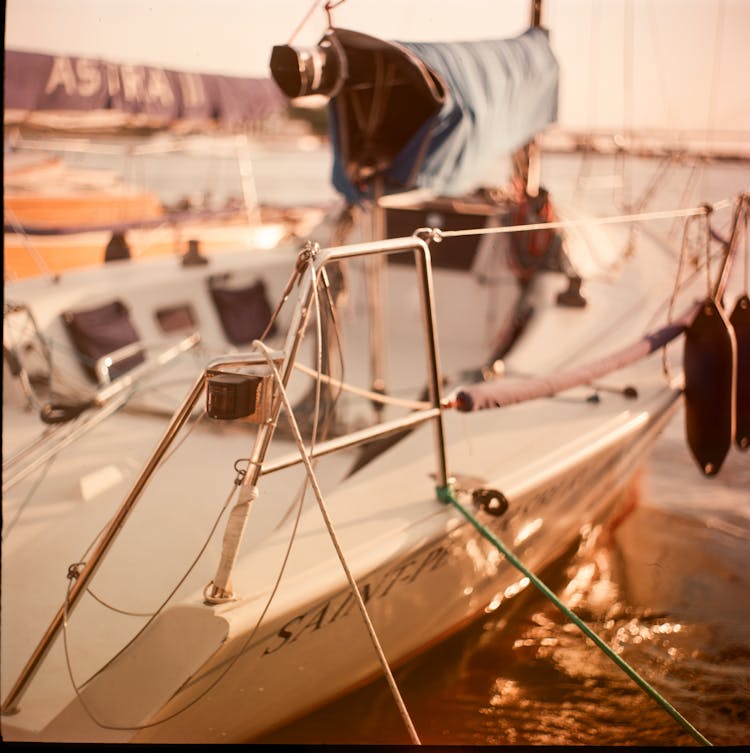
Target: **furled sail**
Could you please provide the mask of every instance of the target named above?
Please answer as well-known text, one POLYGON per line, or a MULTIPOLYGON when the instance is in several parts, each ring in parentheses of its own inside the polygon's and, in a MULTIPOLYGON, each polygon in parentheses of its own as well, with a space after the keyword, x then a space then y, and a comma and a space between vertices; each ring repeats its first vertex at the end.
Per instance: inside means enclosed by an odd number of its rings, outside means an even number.
POLYGON ((328 33, 337 53, 343 82, 331 100, 331 135, 334 154, 333 181, 335 188, 353 202, 364 198, 371 190, 371 178, 376 175, 382 177, 381 191, 387 193, 420 186, 446 196, 460 195, 475 187, 495 160, 523 146, 557 118, 559 68, 545 29, 537 27, 509 40, 440 43, 386 42, 338 28, 328 33))
POLYGON ((11 50, 5 50, 4 124, 27 123, 89 128, 130 126, 164 128, 186 121, 232 127, 263 120, 284 109, 288 103, 277 86, 270 78, 251 78, 184 72, 140 65, 118 64, 103 60, 11 50))

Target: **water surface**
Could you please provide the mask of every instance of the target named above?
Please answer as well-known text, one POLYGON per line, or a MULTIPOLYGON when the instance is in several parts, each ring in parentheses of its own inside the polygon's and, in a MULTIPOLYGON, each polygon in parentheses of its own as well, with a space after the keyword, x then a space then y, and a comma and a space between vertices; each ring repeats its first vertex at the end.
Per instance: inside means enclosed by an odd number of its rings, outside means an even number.
MULTIPOLYGON (((682 437, 682 417, 679 413, 662 437, 633 489, 638 493, 637 507, 612 535, 580 549, 543 574, 543 578, 567 604, 716 746, 750 744, 750 454, 732 450, 718 478, 704 479, 689 456, 682 437)), ((396 680, 423 744, 444 745, 691 745, 697 742, 553 606, 530 586, 508 612, 494 613, 396 671, 396 680)), ((263 739, 268 742, 346 744, 405 744, 409 741, 385 681, 379 681, 263 739)))

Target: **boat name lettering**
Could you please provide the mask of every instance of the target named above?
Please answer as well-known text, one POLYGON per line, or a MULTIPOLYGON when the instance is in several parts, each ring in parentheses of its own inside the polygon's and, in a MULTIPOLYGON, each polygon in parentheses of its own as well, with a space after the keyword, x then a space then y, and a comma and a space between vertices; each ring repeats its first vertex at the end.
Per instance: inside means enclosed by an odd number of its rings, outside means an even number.
POLYGON ((120 97, 126 102, 159 106, 171 108, 179 101, 186 108, 201 107, 208 101, 202 78, 199 74, 179 72, 169 72, 159 68, 124 64, 120 65, 94 60, 56 56, 53 60, 44 92, 47 96, 61 88, 68 97, 92 98, 97 97, 120 97))
MULTIPOLYGON (((357 610, 355 597, 351 591, 347 590, 336 595, 324 603, 316 606, 294 617, 284 624, 263 651, 262 655, 272 654, 283 647, 300 639, 304 634, 319 630, 346 616, 353 610, 357 610)), ((448 556, 448 550, 441 545, 401 562, 383 573, 375 576, 372 580, 358 585, 365 605, 375 600, 387 597, 399 584, 411 584, 424 574, 432 572, 444 564, 448 556)))

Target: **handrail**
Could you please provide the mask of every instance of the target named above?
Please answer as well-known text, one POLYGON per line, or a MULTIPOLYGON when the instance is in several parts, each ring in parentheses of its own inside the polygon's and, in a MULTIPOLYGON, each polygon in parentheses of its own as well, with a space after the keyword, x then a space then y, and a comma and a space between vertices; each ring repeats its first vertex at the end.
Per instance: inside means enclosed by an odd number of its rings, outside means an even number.
POLYGON ((442 383, 437 334, 437 325, 435 312, 430 250, 427 241, 415 235, 407 239, 396 239, 357 244, 347 247, 330 248, 319 256, 318 266, 322 267, 331 262, 359 256, 394 253, 399 251, 412 250, 414 254, 421 300, 423 331, 427 348, 426 358, 429 371, 429 400, 437 413, 434 424, 435 432, 435 448, 438 461, 437 478, 442 479, 442 483, 447 484, 449 479, 447 464, 445 435, 442 410, 442 383))
MULTIPOLYGON (((426 242, 417 236, 378 241, 335 247, 321 251, 316 244, 308 243, 300 254, 298 270, 306 263, 310 265, 313 274, 300 279, 300 291, 297 304, 288 332, 285 357, 280 372, 282 385, 288 385, 309 317, 314 290, 319 274, 328 263, 356 258, 365 258, 412 250, 414 254, 422 302, 422 314, 429 379, 430 402, 434 410, 430 417, 434 422, 436 455, 438 459, 437 478, 447 483, 448 475, 441 401, 441 381, 436 332, 430 251, 426 242)), ((247 469, 240 485, 238 499, 225 531, 219 565, 207 597, 211 604, 234 599, 229 577, 237 557, 252 503, 258 496, 257 488, 268 449, 275 430, 282 405, 281 396, 276 394, 269 419, 259 426, 247 469)))

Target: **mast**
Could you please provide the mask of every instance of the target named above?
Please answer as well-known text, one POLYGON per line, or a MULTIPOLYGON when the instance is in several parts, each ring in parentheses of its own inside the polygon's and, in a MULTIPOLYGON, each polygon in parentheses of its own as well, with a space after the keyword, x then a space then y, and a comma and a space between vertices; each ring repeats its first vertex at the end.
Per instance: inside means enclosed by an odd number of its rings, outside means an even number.
POLYGON ((531 10, 530 27, 537 27, 541 25, 542 0, 531 0, 531 10))
MULTIPOLYGON (((534 137, 530 142, 516 152, 514 160, 514 168, 525 187, 525 191, 528 196, 535 197, 539 194, 540 182, 540 162, 539 145, 534 137)), ((530 0, 530 28, 537 28, 541 26, 542 6, 542 0, 530 0)))

